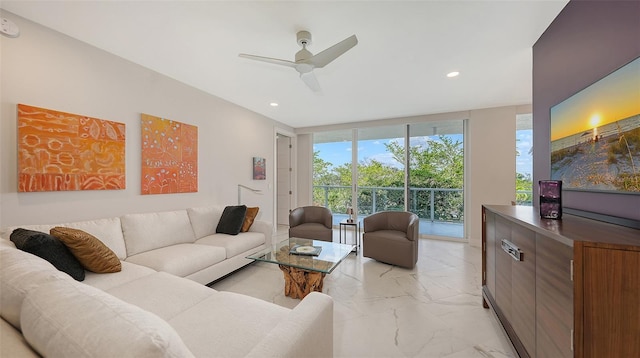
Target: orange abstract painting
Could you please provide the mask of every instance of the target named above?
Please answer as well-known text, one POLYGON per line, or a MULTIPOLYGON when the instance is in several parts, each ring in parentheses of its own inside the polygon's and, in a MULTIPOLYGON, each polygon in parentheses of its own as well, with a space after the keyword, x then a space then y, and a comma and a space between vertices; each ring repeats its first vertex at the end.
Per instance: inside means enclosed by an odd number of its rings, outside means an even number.
POLYGON ((194 192, 198 192, 198 130, 196 126, 148 115, 143 113, 141 117, 142 141, 142 165, 141 188, 142 194, 160 194, 194 192))
POLYGON ((18 192, 94 190, 114 190, 126 188, 125 171, 125 124, 20 104, 18 104, 18 192))

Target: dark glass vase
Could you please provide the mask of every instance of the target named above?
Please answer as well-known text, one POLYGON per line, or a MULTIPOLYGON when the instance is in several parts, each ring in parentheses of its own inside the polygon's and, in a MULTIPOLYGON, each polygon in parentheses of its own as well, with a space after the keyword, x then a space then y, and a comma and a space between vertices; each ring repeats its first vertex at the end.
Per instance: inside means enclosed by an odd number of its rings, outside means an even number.
POLYGON ((540 215, 542 218, 557 219, 561 219, 562 215, 562 203, 561 199, 562 187, 562 181, 552 180, 539 180, 540 206, 540 215))

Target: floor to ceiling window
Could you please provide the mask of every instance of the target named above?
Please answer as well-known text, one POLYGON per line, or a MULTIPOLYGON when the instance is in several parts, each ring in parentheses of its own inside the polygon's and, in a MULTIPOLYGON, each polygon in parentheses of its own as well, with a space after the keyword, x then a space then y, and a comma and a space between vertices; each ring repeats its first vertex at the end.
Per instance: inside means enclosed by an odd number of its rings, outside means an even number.
POLYGON ((361 128, 356 130, 347 130, 313 133, 313 196, 314 204, 328 207, 334 214, 334 224, 345 218, 348 208, 354 208, 359 219, 379 211, 412 211, 420 217, 420 233, 424 236, 439 236, 460 239, 464 238, 464 203, 463 199, 464 155, 463 121, 429 122, 407 125, 399 125, 361 128))
POLYGON ((532 189, 532 185, 533 157, 532 158, 533 145, 532 114, 522 114, 516 116, 516 205, 533 206, 532 189))
POLYGON ((405 159, 404 154, 406 126, 402 125, 375 127, 358 129, 357 134, 357 199, 357 214, 363 217, 379 211, 405 211, 405 159))
POLYGON ((346 214, 347 208, 353 207, 352 200, 352 162, 353 150, 352 145, 353 129, 336 131, 315 133, 313 137, 313 205, 328 207, 334 214, 334 225, 345 217, 339 214, 346 214))
POLYGON ((461 119, 457 121, 431 122, 412 124, 409 128, 410 137, 409 156, 409 210, 417 214, 421 219, 421 231, 433 236, 441 236, 461 239, 465 236, 463 227, 464 219, 464 123, 461 119))

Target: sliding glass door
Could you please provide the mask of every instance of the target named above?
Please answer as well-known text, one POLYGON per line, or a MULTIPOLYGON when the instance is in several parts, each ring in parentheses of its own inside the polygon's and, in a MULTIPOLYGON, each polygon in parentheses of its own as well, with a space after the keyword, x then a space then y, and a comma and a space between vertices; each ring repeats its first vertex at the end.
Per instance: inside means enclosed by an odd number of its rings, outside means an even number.
POLYGON ((360 128, 356 130, 347 130, 315 133, 313 137, 313 204, 327 207, 334 213, 334 224, 347 217, 347 208, 353 208, 359 219, 380 211, 412 211, 421 218, 420 233, 424 236, 441 236, 463 239, 464 205, 463 179, 464 175, 464 121, 460 121, 428 122, 415 124, 360 128))
POLYGON ((403 154, 405 143, 406 126, 402 125, 395 126, 377 127, 358 129, 357 134, 357 211, 358 215, 363 217, 379 211, 405 211, 405 159, 403 154))
POLYGON ((353 130, 336 131, 315 133, 313 137, 313 205, 328 207, 333 212, 333 222, 336 226, 342 219, 346 218, 347 209, 354 206, 352 198, 353 186, 352 154, 353 130))
POLYGON ((409 127, 410 138, 409 159, 409 210, 417 214, 421 219, 421 233, 432 236, 440 236, 463 239, 464 235, 463 223, 464 222, 464 121, 432 122, 413 124, 409 127))

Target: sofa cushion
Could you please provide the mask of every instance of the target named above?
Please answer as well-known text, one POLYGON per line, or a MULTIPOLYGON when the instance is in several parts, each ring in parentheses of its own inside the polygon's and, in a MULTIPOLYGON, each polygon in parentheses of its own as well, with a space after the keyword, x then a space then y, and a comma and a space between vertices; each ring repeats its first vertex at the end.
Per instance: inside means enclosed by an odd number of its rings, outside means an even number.
MULTIPOLYGON (((113 251, 121 259, 126 258, 127 254, 121 226, 120 218, 115 217, 113 218, 108 218, 76 222, 44 225, 23 225, 19 227, 32 230, 48 233, 50 229, 57 226, 70 227, 82 230, 98 238, 113 251)), ((18 227, 11 227, 9 227, 1 232, 3 238, 9 239, 9 234, 18 227)))
POLYGON ((168 321, 183 339, 184 342, 194 355, 200 357, 243 357, 271 331, 276 323, 282 321, 290 314, 291 310, 263 300, 240 294, 222 291, 206 299, 168 321), (224 324, 210 324, 213 317, 218 322, 224 322, 224 324))
POLYGON ((19 228, 36 231, 47 233, 48 233, 51 228, 55 226, 56 225, 21 225, 19 226, 14 226, 4 227, 0 229, 0 233, 2 236, 2 238, 8 241, 10 240, 10 236, 13 232, 14 231, 19 228))
POLYGON ((108 290, 108 293, 127 302, 153 313, 165 320, 175 317, 175 316, 205 299, 217 293, 214 289, 187 279, 182 278, 163 272, 157 272, 108 290))
POLYGON ((186 210, 173 211, 138 214, 129 214, 121 217, 122 228, 124 239, 126 244, 127 256, 130 256, 155 249, 183 243, 193 243, 196 239, 186 210))
POLYGON ((259 207, 247 207, 247 208, 243 224, 241 230, 241 232, 248 232, 253 223, 259 211, 259 207))
POLYGON ((289 237, 314 238, 321 238, 327 235, 332 235, 332 231, 322 224, 318 223, 303 223, 305 224, 298 225, 289 229, 289 237))
POLYGON ((115 217, 113 218, 109 218, 77 222, 67 223, 59 226, 70 227, 84 231, 92 235, 97 238, 116 254, 118 258, 122 260, 127 256, 124 238, 123 236, 121 222, 119 217, 115 217))
POLYGON ((120 272, 103 274, 95 273, 88 271, 86 273, 85 280, 82 282, 105 291, 111 288, 116 287, 149 275, 158 272, 148 267, 124 261, 121 261, 122 270, 120 272))
POLYGON ((217 263, 223 261, 226 257, 225 248, 191 244, 178 244, 144 252, 139 254, 128 257, 125 261, 152 268, 157 271, 164 271, 182 277, 187 276, 217 263))
POLYGON ((0 316, 16 328, 20 330, 20 314, 23 301, 29 291, 45 283, 57 280, 72 280, 68 275, 56 269, 52 264, 45 260, 34 255, 19 250, 15 248, 8 248, 4 247, 0 249, 0 316))
POLYGON ((207 236, 200 239, 195 242, 196 244, 220 247, 224 248, 226 252, 226 258, 231 258, 250 250, 265 244, 266 240, 264 234, 257 232, 245 232, 247 233, 242 233, 236 236, 225 234, 216 234, 207 236))
POLYGON ((196 237, 198 239, 215 233, 219 221, 222 214, 223 208, 215 206, 213 207, 206 207, 188 208, 187 212, 196 237))
POLYGON ((44 356, 57 357, 194 357, 173 328, 166 322, 155 315, 133 305, 120 300, 98 289, 71 281, 60 281, 43 285, 28 293, 23 305, 21 315, 21 324, 24 337, 38 353, 44 356))
POLYGON ((98 239, 92 235, 84 231, 78 229, 65 227, 55 227, 50 230, 50 234, 54 236, 64 243, 83 266, 87 270, 97 273, 106 273, 119 272, 121 269, 120 261, 116 254, 98 239))
POLYGON ((408 240, 406 232, 395 230, 379 230, 377 231, 366 232, 365 234, 367 238, 379 240, 383 241, 386 240, 398 241, 401 243, 407 243, 408 240))
POLYGON ((76 280, 80 281, 84 280, 85 276, 84 268, 63 243, 55 237, 42 232, 18 228, 13 231, 10 237, 11 241, 15 244, 18 249, 40 257, 48 261, 52 264, 59 270, 66 273, 76 280))
POLYGON ((224 209, 221 217, 216 228, 216 233, 223 233, 233 235, 237 235, 241 231, 246 213, 247 209, 246 205, 239 205, 237 206, 228 206, 224 209))
POLYGON ((1 239, 0 240, 0 249, 7 248, 17 249, 14 243, 9 240, 1 239))

